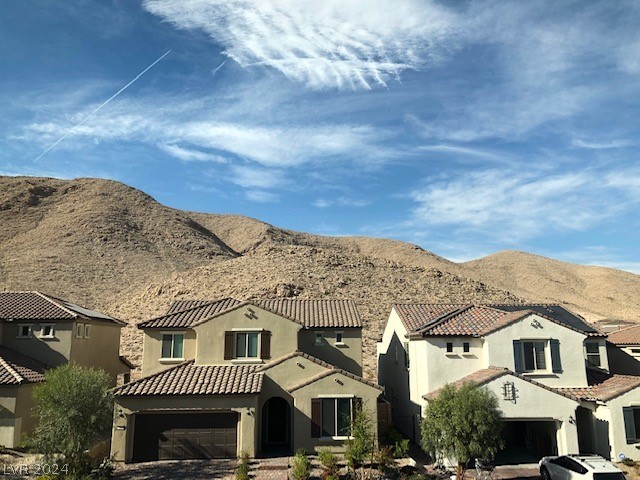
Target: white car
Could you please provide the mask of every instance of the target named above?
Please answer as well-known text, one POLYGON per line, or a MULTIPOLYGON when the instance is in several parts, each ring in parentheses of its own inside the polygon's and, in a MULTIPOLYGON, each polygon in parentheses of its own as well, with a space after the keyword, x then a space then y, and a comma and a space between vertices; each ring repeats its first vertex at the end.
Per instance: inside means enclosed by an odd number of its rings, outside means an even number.
POLYGON ((543 457, 539 463, 540 471, 543 480, 625 480, 625 477, 621 470, 601 456, 593 455, 564 455, 562 456, 551 456, 543 457))

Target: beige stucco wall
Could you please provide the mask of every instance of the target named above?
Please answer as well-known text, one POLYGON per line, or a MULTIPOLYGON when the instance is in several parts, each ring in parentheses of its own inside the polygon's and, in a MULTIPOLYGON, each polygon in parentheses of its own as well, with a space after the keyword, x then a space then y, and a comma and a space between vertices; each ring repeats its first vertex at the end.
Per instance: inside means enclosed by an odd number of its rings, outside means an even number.
POLYGON ((359 328, 323 328, 321 329, 302 329, 299 333, 299 344, 298 349, 333 365, 337 366, 357 375, 362 376, 362 330, 359 328), (315 345, 315 332, 322 332, 323 336, 323 341, 321 345, 315 345), (342 332, 343 339, 341 344, 336 344, 336 332, 342 332))
POLYGON ((332 374, 291 393, 294 400, 293 419, 293 444, 295 448, 303 448, 309 452, 316 451, 320 448, 330 448, 336 451, 343 451, 346 443, 342 440, 311 438, 311 398, 325 398, 342 396, 362 398, 363 405, 372 421, 373 432, 377 432, 377 397, 381 394, 380 390, 363 383, 340 374, 332 374))
POLYGON ((117 375, 121 373, 126 373, 127 368, 119 359, 120 334, 121 326, 111 323, 81 320, 75 323, 91 324, 89 338, 77 338, 74 330, 71 337, 70 362, 80 365, 103 369, 112 376, 112 384, 115 385, 117 375))
MULTIPOLYGON (((209 365, 236 363, 248 361, 224 360, 224 342, 225 331, 248 329, 263 329, 271 332, 271 361, 297 350, 298 344, 298 332, 303 326, 292 321, 252 305, 248 305, 236 309, 194 327, 196 335, 196 364, 209 365)), ((258 358, 253 363, 265 363, 258 358)))
POLYGON ((48 321, 40 322, 2 322, 3 337, 3 345, 35 358, 51 366, 58 366, 67 363, 70 355, 73 333, 74 331, 73 322, 68 321, 46 322, 48 321), (43 324, 51 324, 52 322, 55 326, 55 338, 47 339, 39 337, 43 324), (33 335, 27 338, 18 338, 18 325, 23 324, 31 324, 33 335))
MULTIPOLYGON (((634 444, 627 444, 624 420, 623 415, 623 407, 629 407, 631 406, 640 407, 640 387, 606 402, 606 405, 600 405, 596 410, 594 416, 602 422, 608 423, 608 435, 609 439, 610 455, 603 451, 601 454, 608 456, 612 459, 618 461, 621 453, 630 458, 636 460, 640 460, 640 451, 636 448, 640 443, 634 444)), ((607 429, 603 428, 604 432, 607 429)))
POLYGON ((584 351, 584 342, 586 335, 562 326, 537 315, 529 315, 523 319, 485 337, 485 344, 487 365, 506 367, 514 371, 515 367, 512 341, 518 339, 534 340, 539 339, 543 340, 556 339, 560 342, 560 354, 563 372, 554 374, 551 369, 551 359, 550 348, 545 348, 548 372, 525 374, 539 382, 556 387, 579 387, 587 385, 584 351), (535 319, 541 326, 537 328, 531 324, 535 319))
POLYGON ((254 457, 257 450, 256 421, 257 395, 208 395, 201 396, 117 397, 114 409, 114 423, 112 432, 111 457, 116 461, 130 461, 133 453, 133 436, 135 428, 135 413, 178 413, 182 410, 203 413, 219 411, 233 411, 239 413, 238 438, 238 452, 245 451, 254 457), (120 430, 116 427, 125 427, 125 430, 120 430))
POLYGON ((190 360, 196 358, 196 334, 193 330, 183 329, 145 329, 143 339, 143 351, 142 376, 150 375, 162 371, 186 360, 190 360), (162 335, 165 333, 181 333, 185 334, 183 346, 183 359, 165 360, 160 361, 162 354, 162 335))
POLYGON ((33 403, 32 392, 36 384, 25 384, 17 386, 4 386, 0 387, 0 445, 11 448, 18 447, 21 443, 22 439, 25 434, 31 433, 35 425, 35 420, 32 414, 33 403))

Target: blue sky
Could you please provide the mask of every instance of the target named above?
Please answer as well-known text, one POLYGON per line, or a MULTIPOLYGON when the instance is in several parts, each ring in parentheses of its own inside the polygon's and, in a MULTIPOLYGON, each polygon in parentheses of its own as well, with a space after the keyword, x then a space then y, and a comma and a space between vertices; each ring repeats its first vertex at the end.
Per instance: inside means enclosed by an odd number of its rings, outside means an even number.
POLYGON ((631 1, 434 2, 423 0, 326 0, 322 2, 214 0, 81 1, 55 2, 46 1, 1 2, 0 12, 0 174, 71 178, 85 176, 115 179, 137 187, 169 206, 195 211, 245 214, 285 228, 323 234, 380 236, 410 241, 457 262, 507 249, 518 249, 573 262, 604 265, 640 273, 640 27, 640 3, 631 1), (103 103, 169 50, 169 54, 108 103, 103 103), (67 133, 67 137, 38 159, 43 152, 67 133))

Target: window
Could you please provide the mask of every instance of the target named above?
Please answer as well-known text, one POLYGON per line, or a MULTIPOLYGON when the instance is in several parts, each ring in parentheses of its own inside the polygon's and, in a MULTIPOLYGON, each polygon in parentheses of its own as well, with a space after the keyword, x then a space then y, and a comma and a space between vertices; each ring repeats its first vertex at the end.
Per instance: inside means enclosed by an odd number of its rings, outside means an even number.
POLYGON ((631 353, 638 354, 640 354, 640 349, 632 348, 631 351, 631 353))
POLYGON ((41 327, 40 337, 43 338, 54 338, 55 336, 55 331, 54 324, 42 324, 41 327))
POLYGON ((506 400, 512 401, 516 400, 516 391, 514 382, 507 382, 503 383, 503 399, 506 400))
POLYGON ((463 345, 463 353, 469 353, 470 351, 470 343, 468 342, 464 342, 463 345))
POLYGON ((353 398, 322 398, 322 437, 344 437, 350 435, 350 427, 352 419, 352 408, 353 398))
POLYGON ((323 345, 323 332, 315 332, 314 335, 314 345, 319 346, 323 345))
POLYGON ((586 354, 586 359, 588 364, 594 366, 599 367, 601 366, 600 351, 599 344, 595 342, 588 342, 585 344, 586 354))
POLYGON ((183 350, 184 334, 170 333, 172 334, 162 334, 162 359, 183 359, 183 350))
POLYGON ((409 344, 408 342, 404 342, 403 347, 404 345, 404 352, 405 366, 408 370, 410 368, 409 351, 409 344))
POLYGON ((18 326, 18 330, 17 337, 20 338, 28 338, 32 336, 32 325, 28 324, 19 324, 18 326))
POLYGON ((80 323, 77 323, 76 326, 76 338, 82 338, 84 334, 84 324, 80 323))
POLYGON ((453 343, 451 342, 447 342, 446 345, 446 352, 449 353, 453 353, 453 343))
POLYGON ((91 325, 89 324, 85 324, 84 334, 84 338, 90 338, 90 330, 91 325))
POLYGON ((631 444, 640 442, 640 407, 623 407, 623 414, 627 444, 631 444))
POLYGON ((343 332, 335 332, 335 343, 338 344, 343 344, 343 332))
POLYGON ((546 370, 546 366, 545 341, 522 341, 524 366, 526 371, 546 370))
POLYGON ((259 332, 242 332, 236 334, 236 358, 257 358, 258 354, 259 336, 260 336, 259 332))

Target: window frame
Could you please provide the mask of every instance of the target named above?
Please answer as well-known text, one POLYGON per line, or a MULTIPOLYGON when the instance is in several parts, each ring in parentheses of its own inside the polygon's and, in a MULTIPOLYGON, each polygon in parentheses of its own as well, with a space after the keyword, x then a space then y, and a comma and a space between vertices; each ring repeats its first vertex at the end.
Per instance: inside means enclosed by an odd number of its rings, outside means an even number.
POLYGON ((470 349, 471 347, 470 342, 463 342, 463 352, 464 354, 468 354, 470 353, 470 349))
POLYGON ((320 437, 320 440, 345 440, 353 438, 350 431, 347 435, 338 435, 339 431, 339 420, 338 415, 339 413, 338 402, 348 400, 349 402, 350 416, 347 429, 348 427, 349 429, 353 422, 355 411, 355 396, 350 396, 329 395, 317 397, 321 400, 320 437), (333 402, 333 432, 327 432, 325 429, 325 420, 324 416, 325 410, 325 402, 333 402))
POLYGON ((83 338, 84 334, 84 330, 85 324, 80 322, 77 322, 75 328, 75 338, 79 338, 77 339, 83 338))
POLYGON ((261 359, 261 351, 262 335, 262 331, 250 330, 243 331, 234 331, 234 360, 243 360, 256 361, 261 359), (256 335, 257 337, 256 356, 249 356, 249 335, 256 335), (245 346, 245 355, 241 357, 238 353, 238 349, 239 341, 238 339, 239 335, 246 335, 245 346))
POLYGON ((314 346, 323 346, 324 344, 324 332, 322 331, 314 331, 314 346))
POLYGON ((40 331, 39 338, 46 339, 53 339, 57 337, 55 335, 56 331, 55 324, 53 323, 42 323, 44 324, 40 324, 40 331), (48 327, 52 328, 51 329, 51 333, 47 335, 44 334, 44 330, 48 327))
MULTIPOLYGON (((344 340, 344 331, 336 331, 334 332, 335 336, 335 345, 340 346, 345 345, 344 340)), ((315 338, 314 341, 315 343, 315 338)))
POLYGON ((629 445, 640 443, 640 406, 634 405, 624 406, 622 408, 623 417, 624 431, 626 439, 626 444, 629 445), (633 425, 635 436, 635 438, 630 437, 629 433, 631 433, 627 431, 628 424, 627 426, 626 412, 631 410, 633 418, 633 425))
POLYGON ((452 342, 446 342, 446 347, 445 345, 446 353, 449 354, 453 354, 454 352, 454 343, 452 342))
POLYGON ((585 359, 588 365, 596 367, 601 369, 602 363, 602 357, 600 353, 600 346, 599 342, 587 341, 589 342, 585 342, 585 359), (589 347, 592 346, 596 348, 597 352, 589 352, 589 347), (597 363, 592 362, 590 359, 594 357, 598 358, 597 359, 597 363))
POLYGON ((522 363, 523 369, 522 373, 546 373, 551 371, 549 368, 551 362, 550 355, 549 339, 521 339, 522 347, 522 363), (533 344, 531 349, 533 356, 532 358, 534 367, 532 370, 527 367, 526 344, 533 344), (543 350, 544 368, 538 368, 538 361, 536 344, 542 344, 543 350))
POLYGON ((186 336, 185 331, 178 331, 174 332, 170 331, 166 331, 161 333, 160 349, 161 349, 160 361, 167 362, 173 362, 184 361, 184 344, 186 336), (171 345, 170 352, 172 356, 168 357, 164 357, 164 342, 165 336, 171 336, 171 345), (174 356, 175 346, 175 336, 182 336, 181 357, 174 356))
POLYGON ((86 322, 84 329, 84 331, 83 338, 88 339, 92 338, 91 337, 91 324, 87 323, 86 322))
POLYGON ((21 323, 17 324, 18 331, 17 332, 16 338, 24 339, 29 338, 33 338, 33 324, 27 323, 21 323), (28 335, 23 335, 21 330, 25 327, 29 328, 28 329, 28 335))

